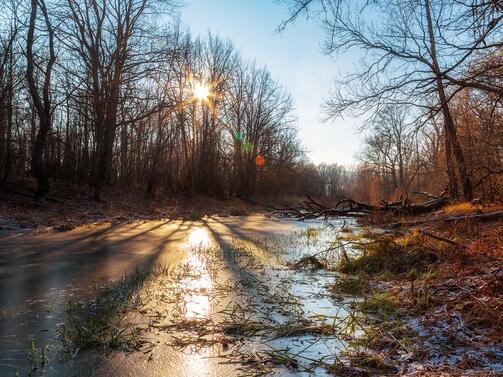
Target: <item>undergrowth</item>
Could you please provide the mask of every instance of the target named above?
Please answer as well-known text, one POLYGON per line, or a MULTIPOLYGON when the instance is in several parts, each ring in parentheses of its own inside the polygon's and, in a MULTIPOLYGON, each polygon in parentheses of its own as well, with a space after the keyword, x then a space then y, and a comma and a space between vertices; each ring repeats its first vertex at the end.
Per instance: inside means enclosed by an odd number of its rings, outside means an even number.
POLYGON ((355 295, 362 295, 369 292, 371 288, 369 282, 369 277, 363 271, 355 275, 342 275, 338 276, 335 283, 331 287, 332 293, 337 294, 339 293, 355 295))
POLYGON ((355 302, 356 307, 365 312, 369 313, 373 313, 379 315, 382 319, 387 317, 395 312, 398 305, 395 297, 391 293, 387 292, 372 292, 372 294, 364 297, 363 301, 355 302))
POLYGON ((465 202, 461 203, 458 203, 449 205, 443 209, 443 212, 450 214, 459 213, 467 213, 475 211, 480 210, 483 208, 481 204, 475 204, 471 202, 465 202))
POLYGON ((388 275, 404 277, 414 271, 422 272, 427 270, 430 265, 437 261, 438 257, 432 250, 419 243, 411 242, 407 242, 388 235, 376 235, 372 240, 365 242, 355 243, 354 247, 360 251, 359 255, 349 258, 344 258, 340 260, 339 269, 343 273, 356 275, 362 273, 373 276, 380 275, 388 275))

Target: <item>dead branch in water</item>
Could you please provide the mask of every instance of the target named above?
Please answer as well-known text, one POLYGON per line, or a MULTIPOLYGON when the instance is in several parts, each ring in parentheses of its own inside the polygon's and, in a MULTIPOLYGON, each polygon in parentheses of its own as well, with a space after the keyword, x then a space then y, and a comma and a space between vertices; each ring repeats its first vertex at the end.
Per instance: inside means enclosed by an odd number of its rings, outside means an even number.
POLYGON ((381 199, 381 205, 377 206, 347 198, 339 200, 333 207, 329 207, 317 201, 309 196, 304 200, 289 206, 260 202, 251 199, 240 197, 241 199, 253 204, 262 206, 269 209, 274 213, 283 216, 296 218, 300 220, 349 216, 350 217, 360 217, 375 213, 380 213, 389 212, 395 214, 409 214, 413 215, 431 212, 439 209, 445 206, 448 202, 444 192, 439 195, 434 195, 427 193, 421 193, 429 199, 422 203, 410 203, 407 198, 396 202, 387 202, 381 199))

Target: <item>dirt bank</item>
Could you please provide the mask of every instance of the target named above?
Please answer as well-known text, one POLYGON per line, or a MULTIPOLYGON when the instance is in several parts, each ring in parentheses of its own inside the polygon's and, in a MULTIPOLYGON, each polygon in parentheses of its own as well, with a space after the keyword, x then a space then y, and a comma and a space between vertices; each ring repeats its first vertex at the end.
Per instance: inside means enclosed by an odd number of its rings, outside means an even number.
POLYGON ((218 199, 196 194, 188 195, 159 195, 155 198, 148 198, 144 192, 132 189, 124 190, 109 188, 103 192, 103 202, 96 202, 93 197, 93 188, 86 186, 53 184, 53 189, 48 199, 43 202, 36 202, 28 184, 22 183, 10 183, 6 186, 0 187, 0 231, 21 231, 32 232, 65 231, 73 229, 78 226, 87 224, 118 223, 129 222, 139 220, 157 220, 164 219, 197 220, 206 215, 244 215, 254 213, 257 209, 236 198, 218 199))
POLYGON ((339 268, 344 274, 333 288, 334 293, 353 293, 365 297, 359 308, 369 314, 368 325, 369 331, 358 341, 363 351, 353 362, 358 365, 383 369, 381 373, 391 373, 385 368, 393 368, 401 374, 416 376, 451 375, 501 375, 503 371, 503 234, 503 221, 481 221, 472 219, 444 222, 447 217, 501 210, 500 206, 495 205, 484 207, 467 204, 450 206, 439 212, 418 217, 400 219, 404 224, 385 233, 368 232, 362 237, 348 237, 359 244, 362 254, 344 262, 339 268))

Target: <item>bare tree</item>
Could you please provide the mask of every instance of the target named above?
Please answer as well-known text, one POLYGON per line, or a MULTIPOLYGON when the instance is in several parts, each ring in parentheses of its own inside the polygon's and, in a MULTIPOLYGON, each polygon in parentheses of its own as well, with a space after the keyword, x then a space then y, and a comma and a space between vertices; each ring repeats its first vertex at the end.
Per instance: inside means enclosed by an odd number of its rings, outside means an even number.
POLYGON ((359 157, 363 162, 379 171, 386 181, 382 190, 386 197, 390 196, 398 191, 400 197, 404 198, 408 196, 409 187, 418 171, 413 169, 413 158, 415 135, 413 124, 409 123, 410 119, 407 119, 407 109, 390 106, 381 110, 373 120, 370 130, 371 134, 365 138, 365 148, 359 157), (388 178, 391 178, 388 184, 388 178))
POLYGON ((11 171, 12 153, 13 119, 14 115, 14 92, 17 88, 19 81, 16 77, 16 63, 19 54, 16 53, 15 45, 20 29, 18 18, 18 2, 13 0, 5 3, 0 9, 3 15, 2 23, 6 27, 0 29, 0 158, 4 163, 0 165, 0 176, 3 182, 7 181, 11 171))
MULTIPOLYGON (((92 109, 95 132, 96 152, 95 163, 95 198, 101 201, 101 190, 109 179, 113 158, 113 150, 118 124, 118 113, 120 104, 128 99, 124 97, 124 89, 128 84, 139 81, 149 70, 150 65, 155 63, 152 52, 156 52, 149 40, 151 13, 170 11, 172 5, 169 1, 151 0, 119 0, 111 2, 105 1, 99 2, 87 0, 66 0, 68 11, 65 15, 65 27, 62 41, 67 47, 82 62, 81 81, 88 86, 88 91, 92 99, 92 109)), ((132 121, 124 119, 122 121, 132 121)))
POLYGON ((233 156, 235 187, 239 194, 254 194, 258 170, 256 162, 257 155, 262 155, 266 160, 273 157, 273 151, 271 147, 276 144, 276 138, 285 133, 293 120, 292 113, 293 106, 291 97, 283 92, 282 88, 271 79, 269 72, 264 69, 257 69, 254 64, 237 71, 231 91, 232 100, 226 110, 226 115, 233 140, 233 156))
POLYGON ((44 154, 47 138, 52 126, 51 82, 53 67, 56 61, 56 54, 54 45, 55 35, 44 0, 31 0, 31 9, 28 29, 26 41, 26 53, 27 63, 26 74, 29 92, 39 120, 39 126, 33 149, 32 160, 32 167, 33 173, 37 180, 37 187, 36 196, 40 199, 44 198, 49 192, 49 180, 46 172, 44 160, 44 154), (41 91, 37 82, 36 73, 36 67, 41 67, 41 62, 37 62, 33 51, 35 44, 35 34, 38 10, 40 8, 47 35, 48 45, 48 56, 44 71, 42 73, 44 78, 41 91))
MULTIPOLYGON (((38 197, 47 196, 49 179, 58 179, 60 183, 93 184, 96 198, 100 199, 104 184, 143 189, 149 195, 196 192, 218 196, 236 193, 247 195, 267 195, 325 193, 316 182, 322 182, 317 168, 308 162, 297 135, 292 98, 271 76, 267 70, 241 58, 231 42, 209 35, 205 38, 194 38, 176 22, 167 29, 157 27, 153 11, 171 9, 169 2, 154 0, 127 0, 105 1, 83 0, 9 0, 9 4, 25 3, 27 23, 21 22, 23 15, 15 12, 3 12, 0 18, 1 65, 0 74, 0 148, 2 175, 16 182, 33 172, 39 178, 38 197), (202 86, 207 95, 194 95, 202 86), (26 54, 19 53, 18 46, 26 46, 26 54)), ((340 187, 336 181, 331 179, 330 184, 340 187)))
POLYGON ((339 83, 340 87, 327 104, 328 117, 334 117, 349 111, 361 114, 377 111, 388 104, 398 104, 415 106, 430 112, 432 94, 437 97, 433 113, 442 113, 445 139, 445 149, 451 195, 456 195, 455 166, 461 182, 465 199, 471 199, 473 195, 472 183, 466 168, 463 154, 448 103, 462 87, 460 80, 466 83, 467 69, 475 58, 492 49, 497 49, 501 46, 502 16, 498 6, 477 6, 478 2, 466 1, 426 0, 422 1, 394 1, 297 0, 292 2, 291 16, 283 23, 283 27, 304 12, 311 11, 319 15, 328 35, 324 46, 326 53, 343 53, 355 48, 365 51, 362 68, 339 83), (495 16, 487 23, 481 22, 482 18, 479 14, 495 16), (378 17, 380 22, 373 22, 378 17))

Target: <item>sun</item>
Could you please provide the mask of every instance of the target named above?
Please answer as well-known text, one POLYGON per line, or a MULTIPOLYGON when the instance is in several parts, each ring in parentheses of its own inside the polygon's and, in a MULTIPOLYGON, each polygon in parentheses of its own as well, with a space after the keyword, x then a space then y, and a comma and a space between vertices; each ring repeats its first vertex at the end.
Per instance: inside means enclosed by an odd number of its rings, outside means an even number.
POLYGON ((209 97, 210 93, 210 89, 206 84, 202 83, 196 83, 193 88, 193 94, 194 98, 200 101, 204 101, 205 100, 209 97))

